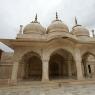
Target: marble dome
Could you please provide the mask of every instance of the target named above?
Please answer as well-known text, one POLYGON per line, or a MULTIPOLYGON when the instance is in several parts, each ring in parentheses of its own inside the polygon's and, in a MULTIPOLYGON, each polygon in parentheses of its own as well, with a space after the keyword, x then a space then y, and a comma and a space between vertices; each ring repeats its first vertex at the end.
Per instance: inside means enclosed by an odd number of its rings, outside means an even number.
POLYGON ((68 26, 65 24, 60 20, 59 21, 58 17, 56 13, 56 20, 52 21, 52 23, 48 26, 47 31, 47 33, 53 32, 57 32, 55 31, 60 32, 69 32, 68 26))
POLYGON ((73 27, 71 33, 77 36, 88 36, 89 38, 89 30, 84 27, 81 25, 77 25, 73 27))
POLYGON ((24 29, 23 28, 23 33, 26 34, 36 33, 39 34, 43 34, 47 31, 46 30, 37 20, 37 17, 35 17, 35 21, 32 21, 30 24, 26 25, 24 29))
POLYGON ((76 16, 75 19, 75 25, 72 29, 71 33, 77 36, 86 36, 87 37, 88 36, 89 38, 89 30, 84 27, 83 26, 78 24, 77 21, 76 16))

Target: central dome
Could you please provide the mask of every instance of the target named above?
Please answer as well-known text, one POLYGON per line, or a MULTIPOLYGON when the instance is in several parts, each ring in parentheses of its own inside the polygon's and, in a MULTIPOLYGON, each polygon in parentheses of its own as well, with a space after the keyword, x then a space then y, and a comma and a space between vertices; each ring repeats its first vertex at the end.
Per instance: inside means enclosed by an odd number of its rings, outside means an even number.
POLYGON ((52 21, 52 23, 48 26, 47 31, 47 33, 54 32, 69 32, 69 30, 66 24, 64 24, 60 19, 59 21, 58 17, 56 12, 56 20, 52 21))
POLYGON ((36 14, 35 21, 32 21, 30 24, 26 25, 23 31, 24 34, 31 34, 32 33, 43 34, 47 31, 46 30, 37 20, 37 16, 36 14))

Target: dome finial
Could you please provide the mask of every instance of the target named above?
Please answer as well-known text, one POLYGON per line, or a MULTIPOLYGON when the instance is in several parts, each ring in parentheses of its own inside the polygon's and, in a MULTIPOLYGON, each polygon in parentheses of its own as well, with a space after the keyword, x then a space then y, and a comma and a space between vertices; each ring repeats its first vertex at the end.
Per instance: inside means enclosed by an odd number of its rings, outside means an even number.
POLYGON ((24 25, 20 25, 19 35, 20 34, 22 34, 23 28, 22 30, 23 26, 24 25))
POLYGON ((92 36, 95 37, 94 30, 93 28, 92 32, 92 36))
POLYGON ((36 12, 35 21, 33 22, 38 22, 37 19, 37 14, 36 12))
POLYGON ((77 26, 78 25, 76 15, 75 18, 75 26, 77 26))
POLYGON ((56 11, 56 20, 58 20, 58 13, 56 11))

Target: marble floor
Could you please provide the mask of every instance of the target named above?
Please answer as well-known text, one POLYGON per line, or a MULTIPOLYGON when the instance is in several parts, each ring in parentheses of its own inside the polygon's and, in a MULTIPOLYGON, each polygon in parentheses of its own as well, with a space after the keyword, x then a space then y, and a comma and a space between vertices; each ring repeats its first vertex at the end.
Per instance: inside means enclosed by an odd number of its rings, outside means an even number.
POLYGON ((43 85, 39 84, 38 87, 36 84, 36 87, 33 83, 33 85, 22 85, 16 86, 4 87, 0 88, 0 95, 95 95, 95 85, 94 83, 92 84, 55 84, 57 85, 53 84, 49 85, 45 84, 47 85, 43 85))

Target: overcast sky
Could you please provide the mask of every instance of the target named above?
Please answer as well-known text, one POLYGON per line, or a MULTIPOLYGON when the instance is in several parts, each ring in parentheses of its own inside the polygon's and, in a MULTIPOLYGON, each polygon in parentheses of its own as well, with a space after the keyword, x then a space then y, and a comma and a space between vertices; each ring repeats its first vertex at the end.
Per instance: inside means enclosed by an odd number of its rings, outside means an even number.
POLYGON ((17 33, 18 33, 19 29, 19 25, 24 25, 24 26, 34 20, 36 12, 38 15, 38 20, 44 27, 48 27, 48 26, 51 22, 51 21, 55 19, 55 13, 57 10, 60 19, 65 23, 67 24, 70 30, 74 24, 74 17, 76 16, 78 20, 78 23, 88 28, 88 29, 92 29, 95 28, 95 0, 0 0, 0 38, 15 38, 17 33))

